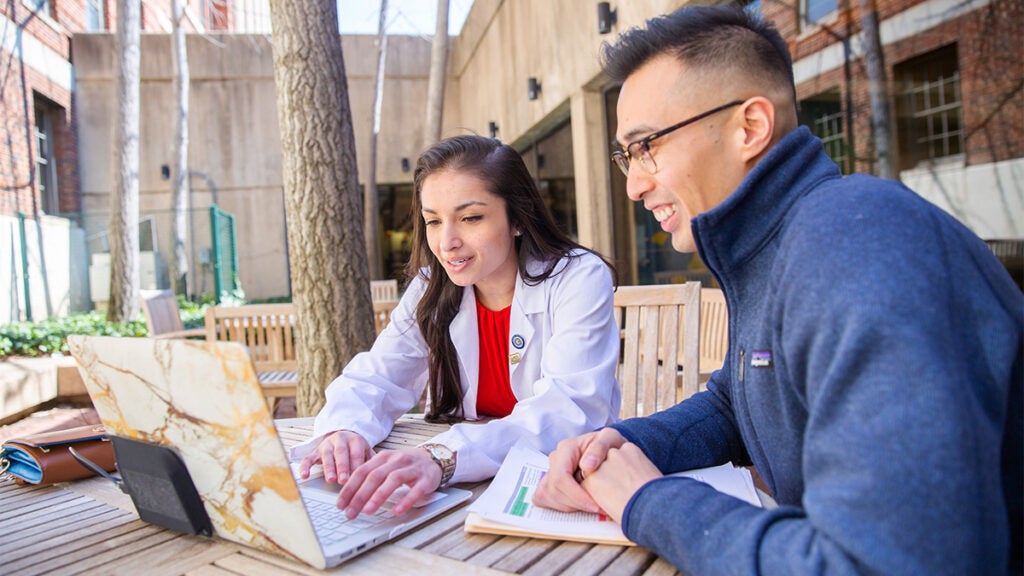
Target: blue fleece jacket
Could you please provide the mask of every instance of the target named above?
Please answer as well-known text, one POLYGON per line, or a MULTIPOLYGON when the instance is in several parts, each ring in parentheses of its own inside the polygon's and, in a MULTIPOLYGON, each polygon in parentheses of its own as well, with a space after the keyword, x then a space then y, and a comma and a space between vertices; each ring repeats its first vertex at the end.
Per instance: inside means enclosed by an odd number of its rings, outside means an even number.
POLYGON ((861 175, 842 177, 815 137, 802 127, 785 137, 755 168, 725 202, 691 221, 699 252, 722 286, 729 308, 729 349, 724 368, 712 375, 707 390, 664 412, 614 425, 665 473, 723 463, 754 464, 780 505, 774 511, 756 508, 687 478, 663 478, 648 483, 634 495, 624 511, 623 528, 629 538, 648 547, 690 576, 718 574, 947 574, 1020 573, 1024 456, 1022 398, 1024 383, 1024 297, 982 241, 961 224, 898 183, 861 175))

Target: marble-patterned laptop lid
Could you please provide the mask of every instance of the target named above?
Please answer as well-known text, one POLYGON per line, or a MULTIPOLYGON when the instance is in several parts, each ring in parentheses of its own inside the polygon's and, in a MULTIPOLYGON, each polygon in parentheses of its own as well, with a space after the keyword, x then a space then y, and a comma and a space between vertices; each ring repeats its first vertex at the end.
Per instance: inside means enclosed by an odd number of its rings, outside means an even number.
POLYGON ((169 339, 68 336, 68 343, 89 393, 108 434, 174 447, 182 458, 198 490, 217 536, 268 552, 300 560, 318 568, 325 568, 325 560, 303 504, 247 351, 240 344, 169 339))

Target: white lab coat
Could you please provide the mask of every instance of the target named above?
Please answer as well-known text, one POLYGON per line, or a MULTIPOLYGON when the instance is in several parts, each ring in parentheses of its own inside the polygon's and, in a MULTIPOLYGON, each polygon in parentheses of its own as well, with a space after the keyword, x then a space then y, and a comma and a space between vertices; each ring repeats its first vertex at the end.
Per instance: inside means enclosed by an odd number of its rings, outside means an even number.
MULTIPOLYGON (((510 317, 509 348, 510 385, 518 403, 510 415, 483 423, 460 423, 431 440, 459 452, 452 482, 479 481, 493 476, 511 447, 518 442, 548 454, 560 440, 589 432, 616 420, 622 399, 615 373, 619 352, 618 330, 612 313, 613 290, 610 270, 597 256, 584 252, 578 257, 558 262, 555 275, 537 285, 527 285, 518 274, 510 317)), ((419 402, 428 376, 428 348, 415 321, 415 309, 427 285, 419 275, 413 280, 392 315, 391 323, 378 337, 370 351, 356 355, 326 391, 326 404, 315 420, 313 439, 293 449, 292 458, 300 458, 313 451, 324 434, 341 429, 357 432, 374 446, 388 436, 395 420, 419 402)), ((467 420, 477 419, 476 407, 479 364, 479 342, 474 289, 468 286, 449 331, 457 353, 464 397, 462 406, 467 420)), ((529 271, 541 268, 534 262, 529 271)))

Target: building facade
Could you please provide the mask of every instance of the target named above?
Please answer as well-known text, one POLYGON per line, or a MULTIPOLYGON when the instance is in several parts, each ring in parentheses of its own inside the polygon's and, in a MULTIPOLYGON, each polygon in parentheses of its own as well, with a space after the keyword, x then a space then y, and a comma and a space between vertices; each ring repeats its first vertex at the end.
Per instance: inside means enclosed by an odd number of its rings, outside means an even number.
MULTIPOLYGON (((111 154, 101 163, 82 168, 77 90, 73 61, 73 35, 84 33, 102 33, 116 26, 116 2, 112 0, 13 0, 0 3, 0 200, 0 308, 0 323, 48 317, 91 308, 88 277, 90 240, 81 224, 83 209, 82 174, 112 166, 111 154)), ((268 0, 187 0, 184 28, 190 32, 229 31, 270 33, 268 0)), ((166 33, 171 31, 171 0, 148 0, 141 5, 142 32, 166 33)))
MULTIPOLYGON (((650 215, 627 200, 624 177, 610 164, 618 87, 601 75, 599 63, 600 44, 653 16, 673 10, 686 2, 653 0, 610 3, 606 30, 599 25, 598 3, 585 0, 476 0, 459 36, 451 39, 443 135, 472 132, 497 136, 521 151, 558 221, 573 237, 615 259, 622 284, 674 282, 690 279, 712 282, 696 256, 677 254, 650 215)), ((896 176, 921 195, 953 214, 985 240, 1010 245, 1010 260, 1024 235, 1024 90, 1024 31, 1020 25, 1024 0, 883 0, 876 2, 884 77, 879 85, 891 117, 889 146, 896 176)), ((268 21, 249 9, 255 35, 190 34, 193 213, 215 203, 237 216, 242 287, 249 297, 264 298, 289 295, 286 235, 268 21)), ((746 6, 776 23, 792 51, 802 121, 821 137, 828 151, 844 171, 876 172, 879 146, 873 127, 860 4, 844 0, 762 0, 746 6)), ((380 227, 385 270, 399 275, 408 252, 412 167, 421 148, 430 38, 392 37, 389 43, 377 174, 381 211, 380 227)), ((109 149, 112 108, 112 36, 100 32, 74 35, 74 100, 77 113, 77 170, 69 169, 78 189, 67 206, 77 209, 88 235, 94 234, 88 215, 104 213, 110 186, 109 149)), ((171 97, 170 43, 165 29, 143 37, 141 196, 143 209, 158 222, 170 204, 170 183, 161 176, 170 160, 172 123, 165 111, 171 97)), ((361 183, 366 180, 376 54, 373 36, 343 37, 361 183)), ((209 17, 229 27, 240 19, 214 10, 209 17)), ((193 252, 202 269, 204 241, 197 233, 193 252)), ((71 106, 70 92, 46 98, 71 106)), ((196 274, 195 295, 208 289, 196 274)), ((154 250, 162 251, 163 237, 154 239, 154 250)))

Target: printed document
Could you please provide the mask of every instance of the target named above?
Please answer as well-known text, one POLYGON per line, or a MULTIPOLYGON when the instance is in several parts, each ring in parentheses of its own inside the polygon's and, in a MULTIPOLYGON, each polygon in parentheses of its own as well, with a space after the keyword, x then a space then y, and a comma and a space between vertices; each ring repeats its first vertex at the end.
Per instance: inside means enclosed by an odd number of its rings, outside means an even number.
MULTIPOLYGON (((516 446, 512 448, 487 490, 470 507, 464 530, 468 532, 482 532, 622 545, 634 545, 623 534, 618 524, 605 515, 582 512, 565 513, 533 505, 532 500, 533 493, 548 469, 548 457, 541 453, 516 446)), ((726 465, 683 472, 673 475, 690 477, 709 484, 718 490, 758 506, 760 505, 749 470, 726 465)))

